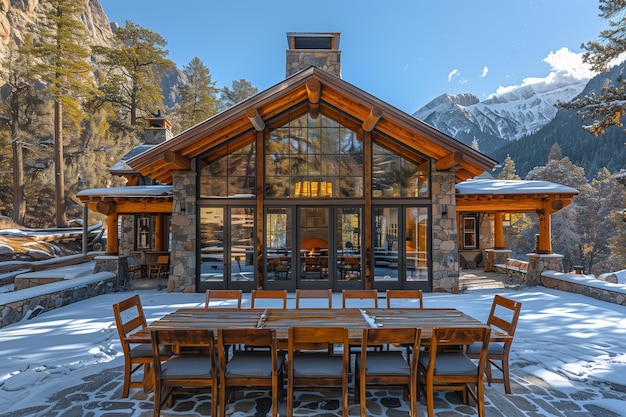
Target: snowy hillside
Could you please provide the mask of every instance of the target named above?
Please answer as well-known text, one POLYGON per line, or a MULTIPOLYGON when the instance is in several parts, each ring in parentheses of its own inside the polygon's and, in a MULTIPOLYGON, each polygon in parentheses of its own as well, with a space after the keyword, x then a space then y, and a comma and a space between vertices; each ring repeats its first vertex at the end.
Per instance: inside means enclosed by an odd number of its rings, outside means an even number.
POLYGON ((562 70, 545 79, 527 79, 525 85, 509 88, 502 88, 482 102, 474 94, 444 95, 438 97, 412 115, 439 129, 453 137, 466 142, 468 138, 476 137, 480 141, 481 137, 497 137, 509 140, 515 140, 533 133, 537 131, 553 119, 557 111, 554 105, 558 100, 568 101, 582 92, 591 77, 589 71, 562 70))

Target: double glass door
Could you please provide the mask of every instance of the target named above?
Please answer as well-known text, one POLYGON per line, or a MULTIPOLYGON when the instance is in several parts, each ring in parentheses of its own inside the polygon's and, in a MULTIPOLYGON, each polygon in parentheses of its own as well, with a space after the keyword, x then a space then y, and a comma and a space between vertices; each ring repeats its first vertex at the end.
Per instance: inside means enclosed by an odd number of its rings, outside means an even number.
POLYGON ((264 275, 267 288, 276 288, 292 290, 299 288, 330 288, 336 291, 346 288, 354 288, 361 287, 363 278, 362 234, 363 222, 362 207, 303 206, 268 208, 265 217, 265 248, 266 270, 264 275))

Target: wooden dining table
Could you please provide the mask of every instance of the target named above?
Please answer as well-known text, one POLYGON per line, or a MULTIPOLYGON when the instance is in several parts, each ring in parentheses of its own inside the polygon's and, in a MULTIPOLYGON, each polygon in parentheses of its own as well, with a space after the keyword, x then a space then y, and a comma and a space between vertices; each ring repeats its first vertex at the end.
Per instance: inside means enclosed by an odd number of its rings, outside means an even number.
MULTIPOLYGON (((425 309, 405 308, 384 308, 360 309, 356 308, 334 309, 319 309, 315 308, 299 309, 231 309, 181 308, 153 322, 146 328, 129 336, 127 340, 131 343, 150 343, 150 328, 207 328, 211 329, 230 328, 272 328, 276 330, 279 348, 286 348, 288 341, 288 328, 296 326, 331 326, 348 328, 350 343, 356 345, 361 343, 363 329, 367 327, 418 327, 422 329, 422 342, 428 341, 432 334, 432 329, 438 327, 474 327, 487 326, 486 324, 454 308, 429 308, 425 309)), ((492 341, 505 341, 510 337, 504 333, 492 331, 492 341)))

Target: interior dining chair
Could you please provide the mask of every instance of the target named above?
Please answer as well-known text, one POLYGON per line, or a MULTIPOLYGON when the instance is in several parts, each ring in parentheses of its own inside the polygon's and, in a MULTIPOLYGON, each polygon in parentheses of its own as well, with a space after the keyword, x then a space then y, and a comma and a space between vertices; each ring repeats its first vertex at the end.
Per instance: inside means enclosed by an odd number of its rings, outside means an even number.
POLYGON ((287 290, 251 290, 251 308, 260 308, 267 307, 287 309, 287 290), (259 300, 274 300, 269 303, 259 302, 259 300), (278 304, 277 305, 276 300, 279 300, 278 304))
POLYGON ((218 307, 229 308, 235 308, 240 309, 242 302, 242 290, 225 290, 207 289, 205 297, 205 308, 214 308, 218 307), (210 305, 211 301, 217 301, 222 301, 217 305, 210 305))
POLYGON ((360 403, 360 417, 367 417, 366 392, 367 388, 386 389, 393 389, 399 387, 404 390, 404 399, 410 403, 410 417, 417 417, 417 354, 405 356, 401 350, 375 351, 370 351, 369 347, 376 347, 384 344, 406 346, 408 352, 419 352, 421 340, 421 329, 413 328, 392 328, 365 328, 363 332, 361 352, 357 354, 355 362, 355 390, 354 397, 356 403, 360 403))
POLYGON ((348 417, 348 370, 349 360, 348 329, 343 327, 317 327, 303 326, 288 328, 288 360, 286 364, 288 385, 287 396, 287 417, 293 417, 293 407, 294 391, 332 391, 341 390, 342 416, 348 417), (341 346, 341 354, 332 354, 328 351, 313 351, 309 350, 313 345, 316 349, 321 342, 330 345, 341 346))
POLYGON ((149 264, 148 271, 148 277, 151 278, 161 279, 162 278, 167 278, 169 274, 169 255, 158 255, 156 263, 149 264))
POLYGON ((153 416, 158 417, 163 406, 175 390, 199 389, 204 390, 210 389, 211 395, 211 416, 217 416, 218 394, 218 382, 213 331, 209 329, 187 328, 168 329, 164 328, 153 328, 151 332, 155 389, 154 390, 154 407, 153 416), (177 349, 182 347, 189 348, 191 353, 182 353, 166 357, 161 355, 162 345, 177 349))
POLYGON ((378 291, 374 289, 354 289, 348 290, 344 289, 342 292, 342 308, 355 307, 367 307, 378 308, 378 291), (351 300, 359 300, 352 303, 351 300), (363 300, 371 300, 366 302, 363 300))
POLYGON ((386 292, 386 298, 387 308, 397 307, 406 308, 423 308, 423 294, 422 290, 416 289, 401 289, 394 290, 389 288, 386 292), (394 303, 393 301, 397 301, 394 303))
POLYGON ((278 351, 275 330, 267 328, 250 328, 246 329, 218 329, 218 346, 220 393, 219 403, 220 407, 220 415, 224 417, 229 398, 234 394, 233 389, 247 389, 259 387, 266 387, 271 390, 272 402, 272 417, 278 417, 278 405, 282 397, 283 386, 282 381, 283 377, 282 372, 285 357, 284 353, 278 351), (255 348, 266 348, 263 350, 235 350, 229 359, 229 349, 230 345, 244 345, 255 348))
MULTIPOLYGON (((499 295, 495 295, 487 322, 494 330, 503 332, 510 338, 503 342, 490 342, 487 353, 487 360, 485 371, 489 386, 492 382, 503 383, 506 394, 511 394, 509 370, 509 355, 521 310, 522 303, 499 295), (502 378, 494 378, 492 372, 492 366, 498 369, 502 373, 502 378)), ((481 345, 477 343, 469 346, 467 349, 468 356, 475 359, 479 356, 481 349, 481 345)))
POLYGON ((296 289, 296 309, 304 308, 308 308, 301 305, 302 300, 320 300, 320 302, 324 302, 327 305, 323 307, 319 307, 319 303, 313 307, 307 307, 310 308, 317 308, 332 309, 332 289, 296 289))
POLYGON ((431 339, 427 350, 420 351, 418 359, 418 389, 424 393, 426 397, 428 417, 434 417, 434 390, 450 390, 462 392, 464 404, 468 404, 468 394, 472 396, 477 405, 478 417, 485 417, 484 392, 484 373, 491 330, 489 327, 445 327, 433 329, 431 339), (464 351, 455 349, 451 351, 446 351, 444 346, 466 346, 479 341, 482 345, 477 363, 467 356, 464 351))
MULTIPOLYGON (((139 295, 135 295, 118 303, 113 304, 113 308, 116 325, 120 341, 124 355, 124 369, 122 398, 128 398, 130 388, 142 388, 144 383, 143 380, 139 381, 132 379, 132 375, 137 371, 143 368, 143 375, 145 379, 148 375, 152 361, 152 350, 149 343, 137 344, 132 344, 127 341, 128 336, 146 327, 147 323, 142 306, 139 295)), ((168 348, 163 348, 162 355, 169 356, 172 351, 168 348)))

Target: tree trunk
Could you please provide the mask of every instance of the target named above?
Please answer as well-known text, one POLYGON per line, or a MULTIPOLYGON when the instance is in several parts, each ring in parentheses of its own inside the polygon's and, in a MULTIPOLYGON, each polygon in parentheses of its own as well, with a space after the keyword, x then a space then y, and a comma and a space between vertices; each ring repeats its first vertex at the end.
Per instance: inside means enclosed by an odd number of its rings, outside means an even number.
POLYGON ((65 204, 64 175, 63 140, 62 117, 62 103, 57 100, 54 105, 54 130, 55 138, 54 153, 55 175, 55 188, 56 223, 57 227, 63 227, 66 225, 65 204))
MULTIPOLYGON (((22 143, 19 137, 19 129, 17 120, 13 120, 12 127, 12 139, 11 141, 13 157, 13 181, 14 195, 12 211, 12 220, 16 223, 24 226, 26 207, 24 196, 23 154, 23 148, 22 143)), ((17 111, 13 114, 17 115, 17 111)))

